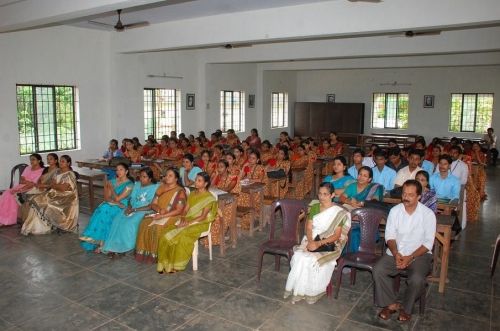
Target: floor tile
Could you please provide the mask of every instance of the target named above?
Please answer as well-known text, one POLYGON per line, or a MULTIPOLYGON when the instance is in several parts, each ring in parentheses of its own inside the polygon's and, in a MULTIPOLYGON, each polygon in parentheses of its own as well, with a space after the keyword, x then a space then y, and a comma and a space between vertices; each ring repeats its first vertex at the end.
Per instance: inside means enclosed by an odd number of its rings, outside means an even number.
POLYGON ((450 288, 446 288, 444 295, 437 292, 434 286, 431 290, 427 300, 427 307, 454 313, 460 315, 470 317, 480 321, 489 322, 490 318, 491 296, 473 292, 468 292, 457 290, 450 288))
POLYGON ((22 328, 28 330, 59 330, 63 331, 68 330, 87 330, 92 329, 102 324, 109 319, 91 310, 74 303, 71 303, 55 309, 45 316, 40 318, 33 318, 27 322, 21 325, 22 328))
POLYGON ((252 329, 234 323, 208 314, 201 313, 197 317, 187 322, 178 329, 178 331, 211 331, 215 330, 220 331, 248 331, 252 329))
POLYGON ((373 326, 349 320, 344 320, 340 326, 335 330, 340 331, 371 331, 384 330, 373 326))
POLYGON ((153 295, 144 291, 134 288, 124 284, 119 283, 112 286, 96 292, 82 300, 80 304, 113 318, 132 308, 136 307, 153 297, 153 295))
POLYGON ((232 290, 231 288, 221 284, 204 280, 199 278, 192 278, 162 295, 163 297, 200 310, 205 310, 216 302, 220 300, 228 293, 232 290))
POLYGON ((208 310, 208 313, 227 319, 252 328, 257 328, 277 311, 281 308, 282 304, 280 302, 237 290, 235 290, 228 296, 224 300, 217 303, 208 310))
POLYGON ((156 266, 149 266, 145 270, 130 277, 122 281, 133 286, 140 288, 144 290, 152 293, 159 294, 169 291, 174 288, 187 281, 191 280, 194 277, 190 274, 185 272, 178 272, 174 274, 159 274, 156 270, 156 266))
POLYGON ((447 287, 463 290, 487 294, 487 295, 491 294, 492 286, 489 275, 481 274, 477 274, 471 271, 462 270, 449 267, 448 274, 449 284, 448 282, 447 287))
POLYGON ((126 326, 115 321, 111 321, 111 322, 106 323, 98 327, 93 329, 93 331, 127 331, 134 330, 126 326))
POLYGON ((106 276, 122 280, 127 278, 132 277, 145 270, 149 266, 137 262, 130 256, 127 256, 119 258, 113 259, 107 258, 107 260, 93 267, 92 270, 106 276))
POLYGON ((264 331, 291 331, 316 330, 320 331, 335 330, 339 324, 341 320, 338 318, 318 312, 312 309, 307 309, 303 307, 295 305, 285 305, 269 319, 258 329, 264 331))
POLYGON ((247 281, 249 277, 256 275, 257 268, 239 264, 233 263, 227 261, 223 261, 215 265, 209 267, 201 271, 200 276, 205 279, 220 283, 224 285, 234 287, 238 287, 247 281))
POLYGON ((135 308, 120 316, 117 321, 134 329, 147 331, 148 330, 173 330, 196 316, 199 312, 189 308, 161 298, 156 298, 135 308))
POLYGON ((414 330, 423 331, 460 330, 468 331, 477 330, 488 330, 489 326, 489 322, 483 322, 467 318, 465 316, 457 315, 452 313, 439 310, 430 309, 426 309, 425 314, 419 318, 415 326, 414 330))

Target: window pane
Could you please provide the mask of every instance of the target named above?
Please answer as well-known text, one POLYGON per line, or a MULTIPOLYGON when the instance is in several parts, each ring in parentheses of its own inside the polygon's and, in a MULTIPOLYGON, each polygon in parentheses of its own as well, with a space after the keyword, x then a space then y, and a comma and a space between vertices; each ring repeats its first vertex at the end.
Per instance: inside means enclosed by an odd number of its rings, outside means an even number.
POLYGON ((475 126, 476 104, 476 94, 463 94, 462 117, 462 122, 461 131, 468 132, 474 132, 475 126))
POLYGON ((475 132, 485 132, 491 125, 492 114, 493 106, 493 94, 478 94, 477 98, 477 102, 476 123, 475 132))
POLYGON ((396 128, 396 126, 397 104, 398 97, 397 94, 386 94, 386 112, 385 127, 388 128, 396 128))
POLYGON ((279 93, 273 92, 271 98, 271 127, 275 128, 278 127, 284 127, 288 126, 288 100, 287 93, 279 93))
POLYGON ((72 149, 76 148, 76 143, 75 139, 76 134, 75 129, 75 114, 74 110, 75 102, 73 97, 74 95, 73 87, 55 87, 56 97, 56 114, 57 118, 56 125, 58 150, 72 149))
POLYGON ((32 153, 36 151, 35 144, 35 123, 34 116, 32 86, 17 86, 17 106, 18 124, 18 128, 20 139, 20 154, 27 154, 32 153))
POLYGON ((409 99, 409 95, 407 94, 399 94, 398 97, 398 109, 397 128, 401 129, 405 129, 408 128, 408 117, 409 99))
POLYGON ((451 102, 450 123, 449 127, 449 131, 454 132, 459 132, 461 127, 462 104, 462 94, 452 94, 451 102))
POLYGON ((144 89, 144 128, 145 139, 149 135, 154 135, 157 139, 165 135, 169 135, 171 131, 178 131, 180 128, 180 91, 175 89, 144 89))
POLYGON ((374 93, 373 96, 373 108, 372 115, 373 113, 372 122, 372 127, 375 128, 384 128, 385 110, 385 94, 383 93, 374 93))
POLYGON ((225 132, 230 129, 233 129, 238 132, 244 131, 244 117, 245 97, 244 92, 232 91, 221 91, 221 101, 220 105, 221 123, 221 130, 225 132))

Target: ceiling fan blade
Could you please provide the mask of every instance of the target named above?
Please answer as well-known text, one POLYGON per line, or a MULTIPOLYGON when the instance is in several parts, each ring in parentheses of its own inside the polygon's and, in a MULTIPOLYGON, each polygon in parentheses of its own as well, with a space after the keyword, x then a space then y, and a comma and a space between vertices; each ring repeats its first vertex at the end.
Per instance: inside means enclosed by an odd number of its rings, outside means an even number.
POLYGON ((220 47, 227 49, 241 48, 248 47, 252 47, 253 45, 249 43, 243 43, 239 44, 226 44, 220 47))
POLYGON ((440 35, 441 33, 441 31, 439 30, 435 30, 433 31, 428 31, 416 32, 415 35, 417 36, 421 36, 436 35, 440 35))
POLYGON ((360 2, 375 3, 379 3, 383 1, 381 0, 347 0, 350 2, 360 2))
POLYGON ((123 27, 126 29, 136 28, 148 26, 149 24, 150 23, 146 21, 142 21, 140 22, 132 23, 128 24, 124 24, 123 27))
POLYGON ((96 21, 88 21, 88 23, 93 24, 95 25, 109 28, 113 28, 114 26, 115 25, 100 22, 96 21))

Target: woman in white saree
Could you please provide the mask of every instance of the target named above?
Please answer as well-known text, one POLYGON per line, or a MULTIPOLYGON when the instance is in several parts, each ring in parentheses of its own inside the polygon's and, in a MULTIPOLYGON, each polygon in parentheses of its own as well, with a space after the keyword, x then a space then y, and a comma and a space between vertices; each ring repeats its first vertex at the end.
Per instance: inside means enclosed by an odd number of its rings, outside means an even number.
POLYGON ((347 241, 351 222, 350 213, 341 207, 332 202, 335 195, 333 186, 326 182, 320 185, 318 194, 319 202, 311 206, 306 223, 306 233, 300 245, 294 247, 294 254, 291 261, 291 270, 287 280, 284 298, 292 297, 292 303, 305 299, 309 304, 313 304, 321 298, 325 293, 338 259, 347 241))

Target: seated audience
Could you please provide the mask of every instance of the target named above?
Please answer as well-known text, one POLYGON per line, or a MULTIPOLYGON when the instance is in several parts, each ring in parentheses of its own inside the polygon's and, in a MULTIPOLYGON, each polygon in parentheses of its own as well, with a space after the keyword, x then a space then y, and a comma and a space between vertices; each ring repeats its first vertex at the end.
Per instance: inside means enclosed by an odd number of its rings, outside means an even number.
POLYGON ((115 139, 111 139, 109 143, 109 145, 108 150, 104 152, 103 157, 104 159, 109 160, 116 157, 123 157, 123 153, 122 153, 121 149, 118 148, 118 141, 115 139))
POLYGON ((352 157, 353 161, 353 165, 347 170, 349 175, 353 178, 357 178, 358 176, 358 170, 363 166, 362 162, 363 162, 364 155, 365 155, 363 150, 358 148, 353 151, 352 157))
MULTIPOLYGON (((449 151, 449 155, 452 161, 450 165, 450 173, 459 179, 461 185, 466 185, 469 175, 469 169, 467 164, 460 159, 462 152, 461 146, 456 145, 450 147, 449 151)), ((438 159, 441 161, 441 158, 438 159)))
POLYGON ((434 146, 431 150, 431 152, 427 160, 432 163, 432 172, 429 172, 429 174, 433 174, 438 171, 439 157, 442 153, 443 148, 442 147, 441 145, 434 145, 434 146))
POLYGON ((158 186, 155 182, 152 169, 146 167, 141 169, 139 182, 135 183, 130 196, 128 207, 117 214, 112 221, 108 236, 104 241, 102 252, 107 253, 111 256, 117 253, 125 253, 134 249, 135 247, 138 229, 141 221, 147 213, 151 212, 151 204, 158 186))
POLYGON ((217 169, 217 162, 211 161, 212 154, 210 150, 204 150, 201 152, 201 156, 197 163, 198 167, 202 170, 201 171, 208 173, 211 177, 214 174, 217 169))
POLYGON ((234 154, 230 151, 229 151, 227 152, 226 152, 223 159, 225 159, 228 163, 228 170, 231 175, 239 176, 241 169, 241 167, 240 166, 236 164, 236 158, 234 154))
POLYGON ((147 215, 143 218, 140 224, 136 241, 135 258, 138 262, 155 263, 158 255, 158 244, 161 235, 167 227, 176 223, 183 211, 186 204, 187 196, 186 192, 180 183, 180 176, 178 170, 174 168, 169 168, 166 172, 161 184, 157 189, 150 207, 156 214, 147 215))
POLYGON ((193 155, 189 154, 185 154, 183 158, 182 165, 183 165, 180 169, 179 171, 182 185, 186 187, 192 186, 194 183, 197 174, 203 171, 198 167, 194 165, 194 159, 193 155))
POLYGON ((235 163, 241 170, 243 167, 247 162, 247 157, 244 150, 243 150, 242 146, 238 145, 239 146, 234 147, 233 151, 235 158, 235 163))
POLYGON ((234 130, 233 129, 229 129, 228 131, 227 129, 227 136, 226 141, 225 143, 229 145, 232 149, 233 148, 240 145, 241 144, 240 141, 239 137, 236 135, 234 130))
POLYGON ((288 189, 288 185, 291 165, 288 154, 288 148, 284 146, 277 151, 276 158, 269 159, 266 169, 267 173, 272 172, 279 172, 283 175, 279 181, 268 182, 267 191, 266 195, 281 199, 285 197, 287 193, 288 189))
POLYGON ((347 241, 351 222, 350 213, 332 202, 335 196, 334 189, 330 183, 322 183, 319 188, 318 195, 319 202, 311 206, 306 222, 306 233, 300 244, 294 247, 294 254, 290 263, 291 269, 287 279, 284 298, 292 297, 292 303, 305 299, 307 303, 312 304, 319 300, 325 293, 338 259, 347 241))
POLYGON ((108 236, 112 221, 115 216, 123 211, 127 206, 127 202, 133 186, 133 182, 129 176, 129 169, 127 165, 123 163, 119 163, 116 167, 116 177, 110 180, 105 182, 104 189, 104 200, 94 211, 86 228, 79 239, 83 242, 79 243, 85 251, 93 251, 96 253, 100 253, 104 242, 108 236))
POLYGON ((212 194, 208 190, 210 186, 210 176, 206 173, 202 172, 197 174, 194 184, 196 189, 190 193, 187 199, 187 203, 180 219, 176 224, 168 226, 160 239, 158 247, 158 259, 157 270, 160 274, 166 272, 171 273, 184 270, 191 259, 195 241, 199 238, 200 234, 208 230, 210 224, 215 220, 217 213, 217 205, 216 200, 212 194))
POLYGON ((214 173, 211 181, 213 186, 223 191, 230 193, 240 193, 234 190, 239 188, 238 187, 239 180, 238 176, 230 173, 229 170, 229 163, 225 159, 221 159, 217 164, 217 169, 214 173))
POLYGON ((399 147, 395 147, 388 150, 388 157, 389 161, 386 165, 393 169, 397 172, 408 165, 408 163, 406 159, 401 157, 401 150, 399 147))
POLYGON ((374 152, 374 158, 376 166, 372 168, 373 174, 373 182, 379 184, 383 186, 385 191, 391 191, 394 187, 394 182, 396 175, 396 171, 386 165, 386 155, 383 151, 379 149, 374 152))
POLYGON ((447 155, 441 155, 439 162, 439 172, 434 174, 430 178, 430 184, 431 188, 435 190, 437 198, 439 199, 458 200, 460 196, 460 182, 458 178, 450 173, 451 157, 447 155))
POLYGON ((408 165, 398 171, 395 178, 394 183, 396 187, 403 185, 406 180, 410 179, 414 179, 417 172, 422 170, 419 165, 423 156, 422 151, 414 149, 410 149, 408 157, 408 165))
POLYGON ((76 231, 79 212, 79 206, 76 175, 71 168, 71 158, 67 155, 62 155, 59 161, 59 168, 52 182, 48 191, 37 195, 29 201, 30 207, 21 230, 22 235, 37 234, 45 234, 49 233, 54 229, 66 231, 76 231))
POLYGON ((252 148, 256 149, 260 149, 261 145, 261 140, 258 134, 258 132, 256 128, 253 128, 251 131, 251 135, 246 138, 245 142, 248 143, 249 147, 252 148))
POLYGON ((385 240, 388 247, 386 254, 379 259, 372 271, 375 291, 375 304, 383 308, 377 317, 387 321, 393 313, 399 312, 398 320, 404 322, 410 320, 414 304, 426 285, 426 278, 431 270, 432 250, 435 238, 436 224, 436 217, 434 212, 419 202, 422 194, 422 188, 419 182, 415 180, 409 180, 403 184, 403 201, 391 209, 387 221, 385 233, 385 240), (397 295, 394 285, 394 276, 404 270, 407 271, 408 277, 407 286, 403 296, 403 304, 398 304, 397 295))
POLYGON ((17 199, 17 194, 23 193, 28 191, 35 187, 44 170, 44 166, 42 158, 39 154, 35 153, 30 155, 30 165, 23 170, 19 184, 3 192, 0 196, 0 226, 7 225, 12 225, 17 223, 17 219, 19 206, 17 199))
MULTIPOLYGON (((487 164, 487 158, 485 154, 482 150, 480 144, 477 142, 473 142, 471 151, 470 155, 472 164, 471 166, 476 168, 476 170, 473 174, 473 183, 475 187, 479 193, 481 200, 485 200, 487 196, 485 191, 486 181, 486 176, 485 167, 487 164)), ((453 169, 453 162, 452 167, 453 169)))
POLYGON ((271 143, 267 140, 264 140, 261 145, 260 154, 261 152, 261 161, 264 166, 265 166, 269 163, 267 162, 274 157, 275 152, 272 147, 273 147, 271 143))
POLYGON ((395 138, 390 138, 388 141, 388 149, 400 148, 399 147, 397 141, 395 138))
POLYGON ((430 209, 435 213, 437 209, 437 199, 436 194, 434 190, 430 188, 429 179, 429 174, 424 170, 422 170, 417 172, 415 179, 421 184, 422 188, 422 194, 420 200, 420 202, 430 209))
POLYGON ((328 182, 332 184, 334 188, 335 192, 335 201, 337 201, 344 191, 346 187, 350 185, 351 183, 356 182, 354 178, 348 174, 347 169, 347 161, 344 156, 338 154, 333 160, 333 171, 332 175, 326 176, 323 180, 323 182, 328 182))
POLYGON ((129 159, 132 163, 136 163, 140 162, 141 158, 141 152, 138 148, 138 145, 132 140, 127 138, 126 140, 125 138, 125 143, 126 149, 124 153, 124 156, 129 159))
POLYGON ((333 156, 342 155, 344 152, 345 146, 342 142, 338 140, 338 136, 336 132, 330 132, 329 136, 330 140, 330 146, 333 150, 333 156))

